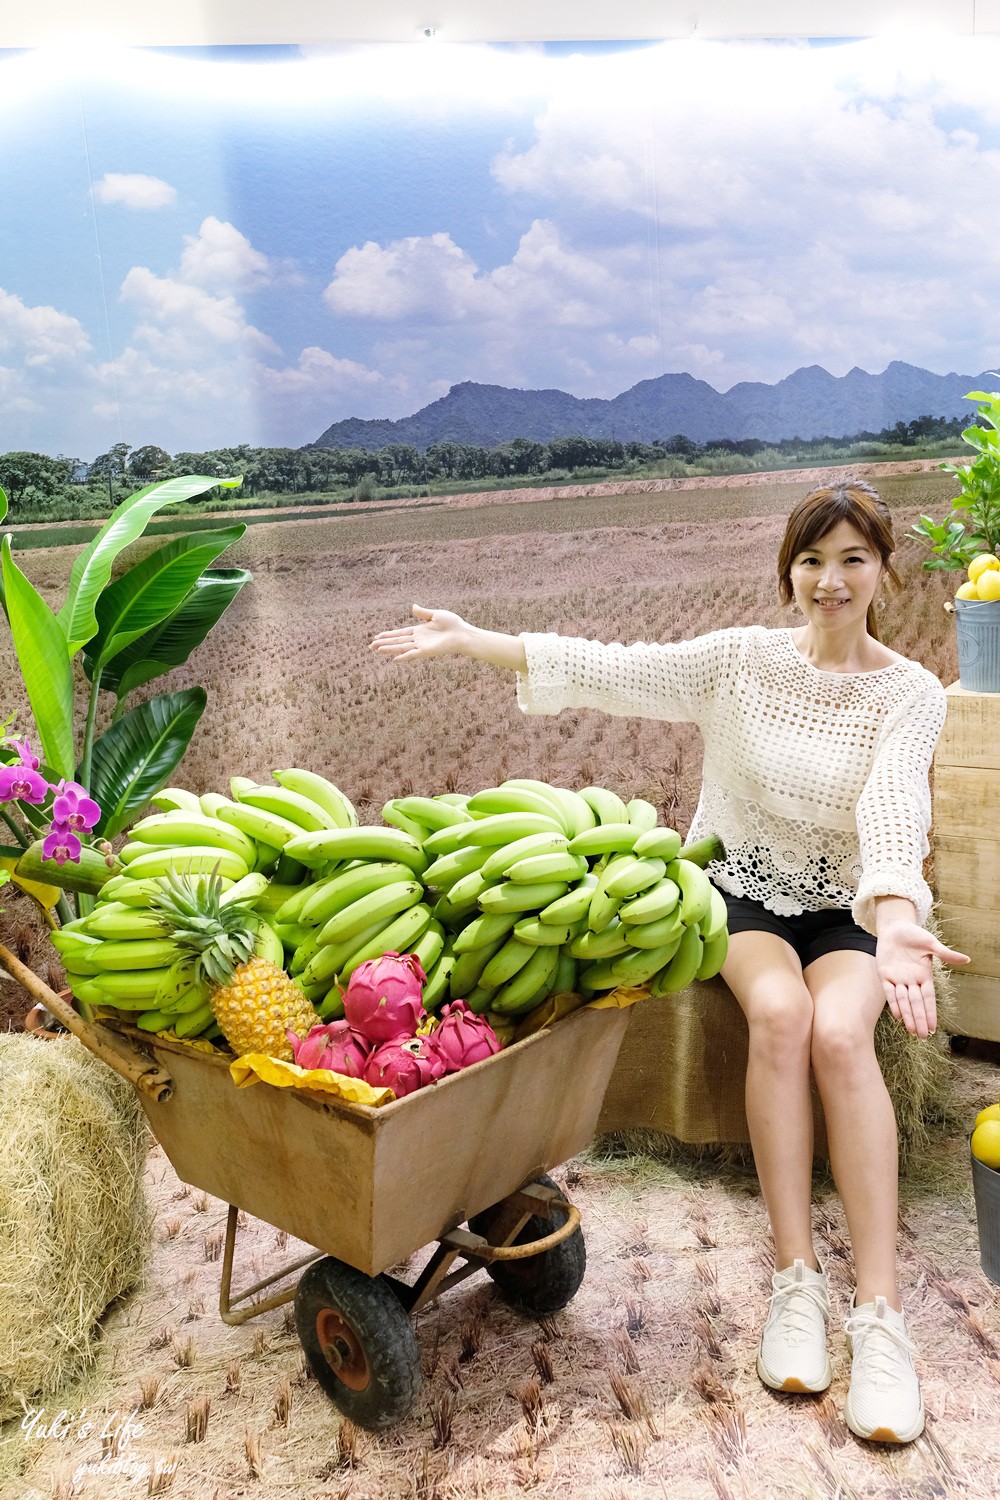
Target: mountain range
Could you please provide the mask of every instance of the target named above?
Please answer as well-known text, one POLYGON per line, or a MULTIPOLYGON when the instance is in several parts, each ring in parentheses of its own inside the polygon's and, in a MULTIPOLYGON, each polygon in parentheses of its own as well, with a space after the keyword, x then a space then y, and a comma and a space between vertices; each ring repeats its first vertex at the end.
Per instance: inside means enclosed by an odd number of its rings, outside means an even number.
POLYGON ((519 437, 544 442, 569 434, 650 443, 681 434, 697 442, 751 438, 773 441, 789 438, 846 437, 865 430, 874 432, 921 416, 974 418, 974 406, 963 399, 969 390, 996 388, 996 376, 987 371, 976 375, 939 374, 895 360, 879 375, 856 368, 837 378, 818 365, 803 367, 776 383, 740 382, 724 393, 686 373, 669 373, 641 382, 611 399, 579 398, 559 390, 525 390, 468 382, 453 385, 447 394, 408 417, 395 420, 350 418, 331 424, 310 447, 360 448, 371 452, 392 444, 407 444, 421 450, 444 440, 491 448, 519 437))

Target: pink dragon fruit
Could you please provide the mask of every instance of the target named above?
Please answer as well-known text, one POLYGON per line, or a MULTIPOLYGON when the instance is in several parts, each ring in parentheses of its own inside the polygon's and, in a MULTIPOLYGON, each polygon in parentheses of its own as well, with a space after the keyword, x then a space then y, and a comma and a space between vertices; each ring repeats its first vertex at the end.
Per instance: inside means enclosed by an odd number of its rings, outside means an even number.
POLYGON ((408 1038, 398 1037, 379 1046, 369 1056, 363 1077, 372 1087, 390 1087, 398 1099, 439 1078, 445 1073, 445 1060, 431 1047, 428 1037, 414 1036, 408 1038))
POLYGON ((415 954, 402 955, 388 951, 380 957, 360 964, 351 975, 344 997, 345 1018, 353 1029, 375 1044, 405 1037, 413 1037, 426 1014, 422 1004, 422 994, 426 976, 415 954))
POLYGON ((304 1040, 289 1030, 286 1034, 292 1046, 294 1061, 303 1069, 328 1069, 353 1078, 361 1078, 372 1046, 365 1038, 351 1028, 346 1019, 313 1026, 304 1040))
POLYGON ((487 1020, 470 1009, 464 1000, 459 999, 442 1007, 440 1023, 430 1035, 429 1040, 432 1048, 442 1058, 447 1073, 456 1072, 498 1052, 501 1048, 500 1040, 487 1020))

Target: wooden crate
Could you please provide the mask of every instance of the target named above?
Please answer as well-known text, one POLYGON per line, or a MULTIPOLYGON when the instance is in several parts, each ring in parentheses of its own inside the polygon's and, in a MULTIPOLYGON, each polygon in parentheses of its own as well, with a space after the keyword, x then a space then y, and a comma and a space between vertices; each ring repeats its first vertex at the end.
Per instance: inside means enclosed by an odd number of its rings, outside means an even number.
POLYGON ((226 1057, 204 1054, 182 1044, 129 1032, 173 1077, 174 1093, 163 1103, 139 1096, 152 1129, 181 1179, 374 1276, 517 1189, 532 1177, 580 1152, 592 1140, 605 1090, 631 1013, 628 1009, 584 1009, 493 1057, 380 1108, 349 1104, 319 1093, 258 1083, 238 1089, 232 1081, 226 1057))
POLYGON ((934 854, 934 882, 942 940, 971 956, 971 965, 955 972, 955 1005, 948 1018, 948 1029, 957 1034, 1000 1041, 1000 694, 969 691, 955 683, 947 688, 948 712, 934 758, 932 849, 934 854))

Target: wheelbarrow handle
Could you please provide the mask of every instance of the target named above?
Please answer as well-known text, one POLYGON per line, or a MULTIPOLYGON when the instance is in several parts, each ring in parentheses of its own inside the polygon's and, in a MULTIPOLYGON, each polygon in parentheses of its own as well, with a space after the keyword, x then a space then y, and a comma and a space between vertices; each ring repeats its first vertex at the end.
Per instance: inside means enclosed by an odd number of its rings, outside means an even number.
POLYGON ((546 1252, 569 1237, 579 1227, 581 1219, 579 1209, 570 1200, 556 1200, 557 1206, 567 1208, 567 1219, 547 1236, 526 1243, 491 1247, 490 1259, 499 1261, 527 1258, 546 1252))
POLYGON ((171 1078, 153 1059, 113 1032, 85 1020, 79 1013, 4 946, 0 943, 0 966, 38 1001, 91 1052, 137 1089, 159 1103, 170 1097, 173 1087, 171 1078))

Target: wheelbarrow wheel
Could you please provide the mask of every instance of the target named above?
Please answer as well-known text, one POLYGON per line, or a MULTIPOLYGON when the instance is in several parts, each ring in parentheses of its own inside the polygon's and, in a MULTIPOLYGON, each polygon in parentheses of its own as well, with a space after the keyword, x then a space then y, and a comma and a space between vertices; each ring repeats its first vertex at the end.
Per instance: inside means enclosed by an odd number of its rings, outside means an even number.
POLYGON ((314 1375, 334 1404, 354 1423, 369 1430, 385 1429, 402 1420, 410 1411, 420 1386, 420 1355, 412 1324, 394 1291, 382 1276, 373 1278, 330 1256, 311 1264, 298 1283, 294 1305, 297 1333, 314 1375))
MULTIPOLYGON (((563 1241, 535 1256, 487 1263, 486 1268, 504 1301, 521 1311, 534 1316, 545 1316, 564 1308, 577 1292, 584 1278, 586 1267, 586 1250, 582 1231, 578 1228, 563 1241)), ((568 1217, 567 1211, 554 1204, 550 1219, 532 1215, 512 1243, 521 1244, 544 1237, 565 1223, 568 1217)), ((499 1243, 497 1228, 503 1206, 501 1202, 469 1220, 469 1229, 492 1243, 499 1243)), ((558 1187, 548 1175, 542 1175, 535 1179, 538 1184, 553 1188, 558 1187)))

